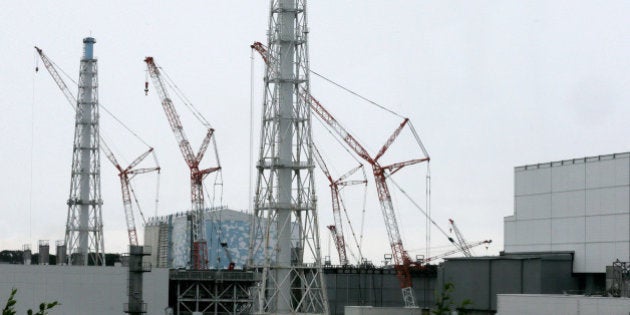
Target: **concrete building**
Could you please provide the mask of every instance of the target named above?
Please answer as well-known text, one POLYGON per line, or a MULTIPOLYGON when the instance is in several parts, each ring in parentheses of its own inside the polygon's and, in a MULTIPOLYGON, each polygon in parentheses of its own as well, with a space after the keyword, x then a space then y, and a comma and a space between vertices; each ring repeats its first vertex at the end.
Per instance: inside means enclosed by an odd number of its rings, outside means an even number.
POLYGON ((575 253, 574 260, 574 273, 605 273, 605 267, 617 259, 628 261, 630 254, 630 153, 621 153, 521 166, 515 168, 514 177, 515 182, 514 215, 504 218, 505 253, 544 252, 570 251, 575 253))
MULTIPOLYGON (((62 304, 52 309, 51 314, 83 314, 100 315, 123 314, 123 306, 127 301, 128 267, 74 266, 36 265, 22 265, 0 264, 0 295, 5 302, 13 288, 17 288, 16 303, 17 314, 25 314, 28 308, 36 310, 40 302, 48 302, 57 301, 62 304)), ((168 306, 168 269, 154 269, 150 272, 145 274, 143 288, 144 300, 147 304, 147 314, 163 314, 168 306)))
MULTIPOLYGON (((226 251, 228 251, 237 268, 241 268, 247 261, 249 245, 249 230, 252 217, 246 213, 221 207, 216 209, 208 209, 205 214, 206 232, 206 239, 208 243, 208 253, 209 267, 215 269, 226 269, 230 262, 226 251), (221 243, 227 245, 222 247, 221 243)), ((185 268, 189 266, 190 258, 190 212, 180 212, 169 215, 150 218, 145 227, 144 244, 153 247, 153 253, 149 258, 152 265, 165 268, 185 268)))
MULTIPOLYGON (((576 295, 607 295, 606 267, 617 261, 630 261, 630 152, 520 166, 514 168, 514 214, 504 218, 505 248, 499 257, 455 258, 446 259, 438 271, 438 288, 448 281, 455 285, 453 296, 457 302, 467 298, 473 301, 474 314, 493 314, 499 309, 503 312, 511 303, 519 312, 507 312, 504 314, 576 314, 575 308, 547 310, 543 301, 559 294, 576 295), (531 312, 520 309, 518 305, 530 303, 519 300, 519 296, 543 295, 530 305, 531 312), (510 294, 503 304, 503 310, 497 298, 503 294, 510 294)), ((580 298, 574 298, 570 303, 580 304, 580 298)), ((603 299, 587 303, 606 303, 603 299)))

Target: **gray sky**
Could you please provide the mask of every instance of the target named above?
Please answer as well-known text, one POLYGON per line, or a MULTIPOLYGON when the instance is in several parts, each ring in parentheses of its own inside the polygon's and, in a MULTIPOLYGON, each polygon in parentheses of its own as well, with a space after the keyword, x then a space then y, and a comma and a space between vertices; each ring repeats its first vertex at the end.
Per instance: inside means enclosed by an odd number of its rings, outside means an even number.
MULTIPOLYGON (((478 254, 495 254, 503 248, 503 217, 513 213, 513 167, 518 165, 628 151, 630 84, 630 3, 626 1, 391 1, 309 1, 310 68, 411 119, 431 156, 433 219, 446 229, 448 218, 453 218, 469 241, 491 238, 495 241, 488 251, 477 249, 478 254)), ((151 54, 215 128, 224 174, 224 203, 237 210, 248 208, 250 69, 250 43, 256 40, 266 42, 269 1, 179 1, 170 3, 150 1, 0 1, 1 110, 0 121, 0 212, 0 248, 13 248, 42 239, 63 239, 67 210, 74 117, 60 91, 45 71, 34 74, 36 59, 32 46, 36 45, 76 80, 83 37, 91 35, 96 38, 95 54, 99 60, 99 101, 155 147, 163 170, 159 214, 164 214, 189 208, 188 172, 152 87, 149 96, 144 96, 145 66, 142 58, 151 54)), ((400 120, 312 76, 312 93, 375 153, 400 120)), ((127 241, 117 174, 103 155, 102 160, 103 209, 106 251, 124 251, 127 241)), ((367 196, 364 248, 368 258, 378 263, 389 248, 372 181, 367 196)), ((392 187, 406 248, 412 250, 425 248, 425 218, 392 187)), ((146 147, 120 128, 103 112, 101 127, 121 161, 129 162, 146 147)), ((336 147, 318 122, 314 122, 315 140, 322 143, 331 168, 338 176, 354 164, 348 154, 336 147)), ((425 165, 401 171, 395 181, 423 204, 425 165)), ((329 235, 324 226, 332 223, 326 179, 317 171, 324 255, 328 255, 329 235)), ((255 140, 258 141, 263 65, 255 55, 255 140)), ((203 135, 202 126, 178 103, 187 134, 196 149, 203 135)), ((417 154, 408 133, 387 157, 391 163, 417 154)), ((353 208, 352 221, 359 233, 361 191, 349 190, 346 199, 353 208)), ((433 228, 434 254, 445 249, 448 241, 433 228)), ((153 214, 150 189, 141 195, 147 214, 153 214)), ((153 187, 153 178, 142 178, 136 186, 153 187)))

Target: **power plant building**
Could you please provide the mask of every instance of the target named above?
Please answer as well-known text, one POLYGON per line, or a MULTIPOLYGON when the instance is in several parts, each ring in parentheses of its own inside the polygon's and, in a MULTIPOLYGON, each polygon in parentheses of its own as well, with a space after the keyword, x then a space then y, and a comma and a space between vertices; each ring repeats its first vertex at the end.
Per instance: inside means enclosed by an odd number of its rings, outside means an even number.
POLYGON ((630 153, 620 153, 515 167, 514 175, 515 183, 514 215, 504 218, 505 253, 550 252, 574 252, 574 273, 604 273, 607 266, 617 259, 627 261, 629 257, 630 239, 630 153))
MULTIPOLYGON (((246 213, 225 208, 216 209, 209 209, 205 212, 206 236, 208 243, 208 267, 215 269, 226 269, 232 261, 237 269, 247 263, 249 244, 249 232, 252 216, 246 213)), ((190 211, 178 213, 149 219, 145 227, 145 244, 153 247, 153 253, 149 259, 153 266, 171 268, 190 268, 190 211)), ((262 253, 259 253, 257 259, 262 259, 262 253)), ((274 233, 273 229, 270 233, 274 233)))

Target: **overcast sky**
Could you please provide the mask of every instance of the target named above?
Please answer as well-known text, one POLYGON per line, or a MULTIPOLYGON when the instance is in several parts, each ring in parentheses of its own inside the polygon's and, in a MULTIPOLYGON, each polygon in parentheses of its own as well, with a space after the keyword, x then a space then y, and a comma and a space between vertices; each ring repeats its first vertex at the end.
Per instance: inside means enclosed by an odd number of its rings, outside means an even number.
MULTIPOLYGON (((493 239, 490 249, 477 248, 476 254, 495 254, 503 249, 503 217, 513 214, 513 168, 519 165, 629 151, 630 118, 630 1, 360 1, 319 1, 309 1, 310 68, 411 119, 431 157, 433 219, 448 232, 447 219, 453 218, 469 241, 493 239)), ((67 213, 74 120, 73 112, 47 72, 34 72, 37 60, 32 46, 37 45, 60 67, 76 80, 84 36, 96 37, 95 52, 99 65, 99 98, 105 106, 156 149, 162 169, 159 215, 185 210, 190 206, 188 173, 153 88, 144 96, 145 56, 152 55, 214 127, 224 174, 224 205, 246 211, 248 207, 251 64, 249 45, 254 41, 266 42, 269 3, 265 0, 250 1, 1 1, 0 132, 0 249, 15 249, 26 243, 36 246, 37 239, 63 240, 67 213)), ((374 153, 401 120, 346 93, 312 75, 312 93, 374 153)), ((106 251, 125 252, 127 240, 117 172, 102 155, 102 191, 106 251)), ((425 217, 395 188, 391 187, 405 244, 412 255, 425 253, 425 217)), ((379 263, 389 248, 374 186, 370 180, 366 201, 364 252, 368 258, 379 263)), ((103 111, 101 129, 124 165, 145 150, 146 146, 124 131, 103 111)), ((335 143, 318 122, 314 122, 314 139, 323 146, 332 171, 339 176, 353 165, 352 158, 335 143)), ((425 165, 403 170, 394 178, 406 192, 424 206, 425 165)), ((325 226, 332 223, 328 188, 324 177, 316 169, 323 254, 328 256, 330 243, 325 226)), ((258 146, 263 64, 254 56, 254 149, 258 146)), ((203 128, 180 103, 176 103, 194 149, 203 137, 203 128)), ((386 158, 392 163, 419 153, 407 132, 386 158)), ((147 176, 136 181, 147 216, 156 213, 152 205, 154 177, 147 176)), ((356 186, 346 195, 356 233, 360 234, 362 193, 356 186)), ((432 253, 448 250, 446 238, 432 228, 432 253)))

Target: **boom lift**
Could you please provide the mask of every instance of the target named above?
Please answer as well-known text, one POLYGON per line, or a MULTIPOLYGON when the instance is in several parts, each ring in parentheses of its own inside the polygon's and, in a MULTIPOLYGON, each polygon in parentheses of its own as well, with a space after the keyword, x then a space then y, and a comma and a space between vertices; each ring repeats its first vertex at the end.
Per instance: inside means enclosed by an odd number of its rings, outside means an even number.
MULTIPOLYGON (((154 86, 157 90, 161 101, 164 112, 186 163, 190 169, 191 191, 192 215, 191 223, 192 227, 192 244, 191 248, 193 268, 195 270, 200 270, 207 269, 208 265, 208 251, 207 242, 205 238, 205 224, 204 215, 205 209, 203 189, 203 181, 206 176, 212 173, 219 171, 221 168, 217 154, 217 166, 201 169, 199 165, 212 139, 214 131, 206 122, 207 132, 197 153, 195 154, 185 134, 181 120, 167 91, 161 75, 161 71, 155 63, 153 57, 145 57, 145 61, 154 86)), ((148 86, 145 83, 145 91, 148 86)))
MULTIPOLYGON (((387 177, 392 175, 407 166, 430 161, 429 156, 412 126, 407 118, 397 127, 376 155, 372 156, 356 138, 352 135, 311 95, 307 95, 304 91, 300 91, 301 96, 309 103, 312 111, 316 114, 360 157, 372 166, 373 173, 385 224, 395 264, 395 270, 401 286, 405 307, 416 307, 415 297, 413 292, 410 268, 412 262, 403 245, 388 185, 386 181, 387 177), (391 164, 383 166, 379 163, 379 159, 384 155, 406 125, 408 125, 419 144, 424 157, 391 164)), ((262 43, 256 42, 250 46, 258 52, 267 64, 274 58, 262 43)))
MULTIPOLYGON (((143 168, 133 169, 137 166, 151 153, 155 157, 154 149, 150 147, 149 149, 133 161, 128 167, 124 168, 120 165, 116 158, 104 139, 100 138, 101 149, 108 159, 118 171, 118 175, 120 179, 123 203, 124 208, 129 241, 129 245, 139 245, 134 215, 133 206, 131 198, 133 193, 133 189, 131 185, 130 180, 136 175, 154 172, 160 172, 160 167, 143 168)), ((51 60, 45 55, 41 48, 35 47, 45 67, 72 107, 76 110, 77 99, 71 92, 57 71, 51 60)), ((144 221, 144 218, 137 202, 136 203, 144 221)), ((157 165, 157 159, 155 161, 157 165)))

